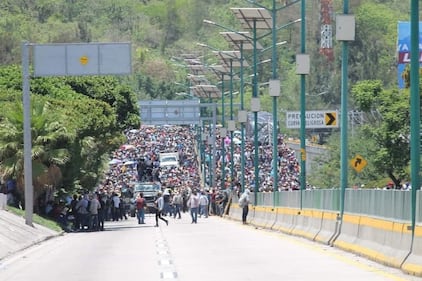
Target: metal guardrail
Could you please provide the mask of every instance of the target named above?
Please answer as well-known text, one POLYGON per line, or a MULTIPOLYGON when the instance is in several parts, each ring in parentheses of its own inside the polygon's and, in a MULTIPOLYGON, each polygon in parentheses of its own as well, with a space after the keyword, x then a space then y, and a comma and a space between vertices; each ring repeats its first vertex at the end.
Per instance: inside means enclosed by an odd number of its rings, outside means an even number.
MULTIPOLYGON (((365 215, 400 221, 411 221, 411 191, 395 190, 389 190, 361 189, 357 190, 353 189, 347 189, 345 196, 345 212, 349 213, 365 215)), ((340 189, 317 189, 319 190, 287 191, 272 193, 257 193, 257 205, 266 206, 296 208, 300 208, 302 199, 302 208, 307 209, 314 209, 332 211, 340 211, 340 189)), ((422 195, 421 191, 417 191, 416 223, 422 223, 422 195)))

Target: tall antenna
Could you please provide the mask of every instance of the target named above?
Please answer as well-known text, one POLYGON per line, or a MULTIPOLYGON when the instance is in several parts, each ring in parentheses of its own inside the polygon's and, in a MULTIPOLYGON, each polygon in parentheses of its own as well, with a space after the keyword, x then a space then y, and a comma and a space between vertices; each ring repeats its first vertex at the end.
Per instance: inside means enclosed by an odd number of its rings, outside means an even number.
POLYGON ((320 53, 326 56, 327 60, 331 62, 334 59, 332 38, 333 32, 332 20, 333 14, 332 4, 332 0, 321 0, 320 5, 321 5, 320 12, 321 32, 320 53))

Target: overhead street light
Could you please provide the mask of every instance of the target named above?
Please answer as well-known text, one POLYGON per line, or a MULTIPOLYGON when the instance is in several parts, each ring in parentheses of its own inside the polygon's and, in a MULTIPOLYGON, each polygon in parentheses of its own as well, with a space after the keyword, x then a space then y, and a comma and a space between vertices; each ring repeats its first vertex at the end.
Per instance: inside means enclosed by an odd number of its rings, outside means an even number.
MULTIPOLYGON (((301 21, 301 19, 297 19, 279 27, 276 26, 276 15, 277 11, 284 8, 286 6, 277 8, 275 0, 272 0, 272 8, 267 8, 253 1, 247 1, 249 2, 259 7, 260 8, 246 8, 242 9, 236 8, 232 8, 232 10, 243 26, 253 30, 254 36, 254 41, 271 34, 272 36, 272 77, 270 81, 270 94, 273 100, 272 104, 273 108, 273 161, 272 165, 273 183, 273 190, 278 192, 278 170, 277 166, 278 164, 277 160, 278 152, 278 134, 277 99, 280 94, 280 82, 277 71, 277 61, 278 63, 276 48, 278 44, 277 42, 276 32, 284 28, 301 21), (272 31, 258 38, 256 34, 257 29, 268 29, 272 31)), ((254 92, 257 93, 257 82, 256 71, 254 71, 254 92)), ((278 196, 274 196, 274 205, 278 196)), ((255 114, 255 124, 257 121, 257 117, 255 114)))
MULTIPOLYGON (((198 46, 204 47, 213 50, 213 53, 220 58, 224 65, 226 65, 229 70, 230 84, 230 124, 233 124, 234 120, 233 101, 233 79, 234 75, 233 70, 234 67, 240 67, 242 72, 244 64, 245 64, 242 53, 241 51, 222 51, 203 43, 197 43, 198 46)), ((234 181, 234 144, 233 139, 234 137, 233 132, 234 130, 230 130, 230 135, 231 143, 230 141, 231 151, 231 161, 230 165, 231 169, 230 168, 231 174, 231 183, 235 182, 234 181)), ((247 62, 246 65, 247 67, 247 62)), ((242 82, 242 77, 241 80, 242 82)))
POLYGON ((253 43, 253 88, 251 104, 251 108, 253 112, 254 120, 254 195, 254 205, 258 204, 257 203, 257 197, 259 189, 259 160, 258 125, 258 111, 260 111, 260 105, 259 101, 257 83, 258 85, 257 76, 257 29, 266 29, 270 28, 271 21, 271 17, 269 13, 265 9, 255 8, 231 8, 237 19, 240 20, 242 26, 253 31, 252 33, 253 35, 252 39, 253 43))
POLYGON ((326 91, 322 91, 324 92, 321 92, 317 94, 315 94, 305 93, 306 96, 313 97, 321 96, 326 94, 330 92, 326 91))
MULTIPOLYGON (((220 137, 222 142, 221 149, 222 158, 221 173, 221 189, 224 190, 225 188, 225 148, 224 141, 226 137, 227 130, 225 126, 225 105, 224 101, 225 95, 223 94, 221 98, 222 104, 221 103, 222 109, 222 120, 221 120, 223 127, 221 131, 220 132, 220 137)), ((221 92, 224 93, 224 85, 225 77, 229 76, 229 72, 228 70, 225 66, 219 65, 214 65, 216 66, 211 66, 210 68, 221 80, 221 92)))
MULTIPOLYGON (((230 31, 228 32, 220 32, 220 36, 221 35, 235 48, 233 49, 244 51, 253 51, 254 46, 253 43, 252 39, 249 32, 234 31, 230 31)), ((257 49, 259 50, 263 49, 262 45, 257 42, 257 49)), ((223 25, 219 25, 217 26, 227 30, 232 30, 230 29, 226 29, 223 25)))
MULTIPOLYGON (((204 23, 220 27, 230 32, 220 32, 220 34, 224 36, 235 48, 239 50, 241 46, 246 45, 248 50, 253 50, 254 62, 254 82, 255 86, 253 90, 253 94, 257 94, 256 83, 257 85, 257 74, 256 69, 257 61, 256 57, 258 48, 263 54, 266 50, 273 49, 279 45, 283 45, 287 43, 286 41, 276 43, 274 39, 272 46, 263 50, 261 45, 256 41, 258 40, 256 32, 257 29, 267 29, 270 27, 271 17, 266 9, 246 8, 232 8, 231 10, 235 13, 242 23, 254 31, 253 36, 249 36, 249 32, 239 32, 210 20, 203 20, 204 23), (255 21, 252 24, 247 21, 255 21)), ((258 186, 258 179, 257 155, 255 155, 255 176, 256 186, 258 186)), ((280 27, 280 29, 284 28, 290 25, 301 21, 301 19, 297 19, 297 20, 290 22, 285 25, 280 27)), ((273 152, 277 155, 277 141, 273 141, 274 147, 273 152)), ((254 132, 254 142, 257 143, 257 132, 257 128, 254 132)), ((274 159, 273 170, 277 171, 277 163, 274 159)), ((274 106, 273 111, 277 112, 277 107, 276 102, 272 102, 274 106)), ((241 79, 241 91, 243 91, 243 87, 242 78, 241 79)), ((254 113, 254 118, 257 118, 257 113, 254 113)), ((276 140, 278 134, 274 133, 276 140)), ((276 171, 272 173, 277 177, 276 171)), ((277 114, 273 114, 275 120, 277 114)), ((273 124, 279 124, 276 120, 273 124)), ((277 178, 273 181, 277 184, 277 178)), ((268 62, 272 60, 266 60, 263 62, 268 62)), ((255 151, 258 150, 255 144, 255 151)), ((241 105, 243 100, 241 96, 241 105)), ((275 130, 278 128, 274 125, 275 130)), ((244 183, 242 183, 242 187, 244 187, 244 183)), ((254 124, 257 124, 256 120, 254 124)), ((275 53, 274 49, 273 53, 275 53)))

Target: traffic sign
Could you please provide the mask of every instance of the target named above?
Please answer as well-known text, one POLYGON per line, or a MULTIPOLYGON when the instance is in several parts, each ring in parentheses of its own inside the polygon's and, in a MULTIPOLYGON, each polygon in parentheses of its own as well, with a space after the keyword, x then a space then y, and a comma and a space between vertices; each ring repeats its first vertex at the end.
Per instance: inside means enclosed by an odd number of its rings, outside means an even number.
POLYGON ((367 165, 367 161, 361 156, 360 155, 356 155, 350 162, 350 164, 355 171, 357 172, 361 172, 362 169, 367 165))
POLYGON ((131 43, 123 43, 115 42, 113 43, 65 43, 43 44, 34 44, 34 76, 66 76, 105 75, 119 75, 131 73, 131 43))
POLYGON ((89 59, 88 58, 87 56, 83 56, 81 57, 80 58, 80 62, 82 65, 86 65, 87 64, 89 59))
MULTIPOLYGON (((330 110, 328 111, 306 111, 305 114, 306 128, 337 128, 338 126, 337 118, 338 114, 337 110, 330 110)), ((286 116, 286 128, 300 128, 300 123, 301 116, 300 111, 287 111, 286 116)))

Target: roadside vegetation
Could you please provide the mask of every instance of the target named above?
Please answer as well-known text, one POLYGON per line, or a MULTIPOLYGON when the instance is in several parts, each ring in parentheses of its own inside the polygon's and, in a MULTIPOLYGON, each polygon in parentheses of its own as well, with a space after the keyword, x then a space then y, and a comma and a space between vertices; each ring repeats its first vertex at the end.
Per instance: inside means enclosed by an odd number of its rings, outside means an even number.
MULTIPOLYGON (((41 225, 50 229, 58 232, 62 232, 63 230, 58 223, 54 220, 49 219, 41 216, 37 214, 34 214, 32 219, 34 223, 41 225)), ((25 211, 21 209, 12 207, 13 206, 8 206, 6 210, 20 217, 25 218, 25 211)))

